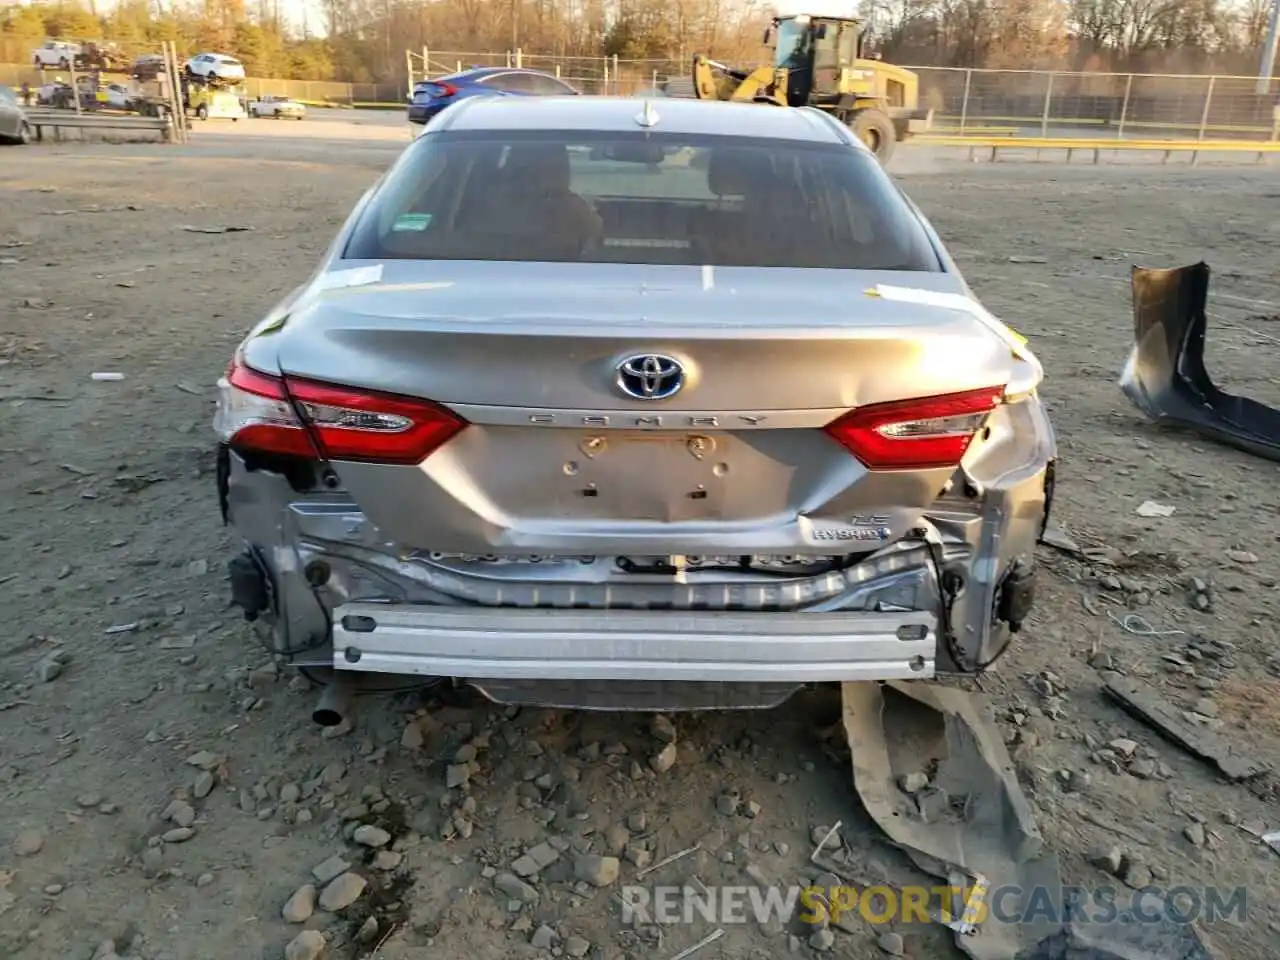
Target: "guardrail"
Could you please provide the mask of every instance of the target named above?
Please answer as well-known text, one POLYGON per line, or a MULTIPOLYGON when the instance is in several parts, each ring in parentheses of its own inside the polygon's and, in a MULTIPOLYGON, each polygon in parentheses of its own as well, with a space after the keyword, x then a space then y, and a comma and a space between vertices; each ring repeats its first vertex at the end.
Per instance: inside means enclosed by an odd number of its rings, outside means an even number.
MULTIPOLYGON (((1053 136, 1055 131, 1071 130, 1108 131, 1114 140, 1127 138, 1131 133, 1138 132, 1137 139, 1143 139, 1141 132, 1167 132, 1171 134, 1183 134, 1178 139, 1190 139, 1189 134, 1194 134, 1196 139, 1210 140, 1219 135, 1253 135, 1263 140, 1276 138, 1277 125, 1249 124, 1205 124, 1202 131, 1198 125, 1172 122, 1149 122, 1129 121, 1121 128, 1117 122, 1101 119, 1087 119, 1055 116, 1049 118, 1046 136, 1053 136)), ((961 127, 961 117, 951 114, 934 114, 935 126, 942 122, 966 134, 971 132, 980 134, 986 124, 1015 125, 1019 128, 1040 135, 1045 128, 1040 117, 1014 116, 968 116, 961 127)))
POLYGON ((43 141, 46 127, 53 131, 54 138, 58 140, 60 129, 116 130, 159 133, 165 142, 173 141, 173 126, 169 117, 142 116, 126 114, 115 114, 91 111, 81 113, 65 110, 30 109, 25 112, 27 121, 33 130, 37 141, 43 141))
MULTIPOLYGON (((1156 124, 1182 129, 1193 135, 1208 135, 1231 126, 1266 127, 1278 87, 1277 81, 1261 81, 1255 76, 1106 73, 1060 70, 1006 70, 901 64, 919 75, 922 103, 941 115, 957 118, 966 129, 973 123, 1008 117, 1024 125, 1035 125, 1047 136, 1061 124, 1106 123, 1123 132, 1156 124)), ((552 73, 593 94, 635 93, 639 88, 657 86, 673 78, 682 83, 688 79, 688 58, 628 60, 602 56, 559 56, 516 49, 482 52, 422 50, 406 52, 406 68, 410 77, 435 76, 476 66, 530 67, 552 73)), ((317 104, 402 106, 409 87, 401 77, 377 83, 250 77, 245 84, 250 98, 274 93, 317 104)), ((23 52, 20 63, 0 63, 0 84, 18 87, 26 80, 34 89, 58 71, 37 71, 23 52)), ((130 48, 138 53, 154 47, 146 44, 130 48)))
POLYGON ((1257 162, 1264 162, 1269 155, 1280 154, 1280 141, 1213 140, 1120 140, 1109 138, 1058 138, 1003 136, 974 136, 966 134, 962 136, 940 135, 929 134, 915 137, 911 142, 930 145, 968 147, 970 159, 976 159, 975 148, 990 148, 990 162, 996 162, 1000 149, 1046 150, 1065 150, 1068 163, 1076 151, 1092 151, 1094 165, 1099 163, 1103 151, 1164 151, 1163 162, 1167 163, 1174 152, 1191 152, 1190 163, 1195 166, 1199 153, 1217 153, 1256 154, 1257 162))
POLYGON ((932 136, 963 136, 967 137, 1000 136, 1016 136, 1021 132, 1021 128, 1017 126, 1004 126, 1000 125, 982 126, 969 126, 962 130, 954 124, 939 124, 936 118, 927 135, 932 136))

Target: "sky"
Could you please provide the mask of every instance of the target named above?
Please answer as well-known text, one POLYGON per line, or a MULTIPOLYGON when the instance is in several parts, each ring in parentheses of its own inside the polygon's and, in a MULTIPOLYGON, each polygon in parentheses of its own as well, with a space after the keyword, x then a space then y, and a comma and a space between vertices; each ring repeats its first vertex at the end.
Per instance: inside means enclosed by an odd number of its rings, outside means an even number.
POLYGON ((774 5, 777 11, 781 15, 797 13, 806 13, 817 16, 856 16, 859 4, 856 0, 803 0, 778 0, 774 5))

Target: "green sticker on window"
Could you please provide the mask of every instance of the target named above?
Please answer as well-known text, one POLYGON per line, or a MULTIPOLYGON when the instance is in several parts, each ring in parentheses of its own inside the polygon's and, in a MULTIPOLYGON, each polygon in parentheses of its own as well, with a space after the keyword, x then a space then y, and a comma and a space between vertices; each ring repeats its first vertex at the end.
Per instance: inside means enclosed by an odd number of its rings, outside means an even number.
POLYGON ((421 214, 414 213, 399 215, 394 222, 392 231, 426 231, 434 218, 431 214, 421 214))

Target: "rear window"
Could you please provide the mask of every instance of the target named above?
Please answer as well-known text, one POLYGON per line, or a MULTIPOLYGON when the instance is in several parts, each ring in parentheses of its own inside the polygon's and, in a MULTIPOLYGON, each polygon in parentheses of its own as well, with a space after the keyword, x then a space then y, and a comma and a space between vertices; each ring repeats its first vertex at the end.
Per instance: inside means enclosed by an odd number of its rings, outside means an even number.
POLYGON ((874 158, 852 147, 770 139, 634 132, 604 134, 576 131, 440 131, 423 135, 402 154, 357 224, 344 255, 348 259, 482 260, 940 271, 940 262, 917 218, 874 158))

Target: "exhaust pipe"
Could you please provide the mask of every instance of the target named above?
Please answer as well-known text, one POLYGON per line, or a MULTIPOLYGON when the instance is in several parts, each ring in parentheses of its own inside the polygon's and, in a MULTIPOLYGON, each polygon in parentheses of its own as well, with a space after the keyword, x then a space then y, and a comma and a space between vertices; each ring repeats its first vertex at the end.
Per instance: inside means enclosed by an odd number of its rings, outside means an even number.
POLYGON ((353 701, 355 694, 355 684, 347 672, 334 670, 312 714, 313 722, 324 727, 336 727, 351 718, 353 701))

